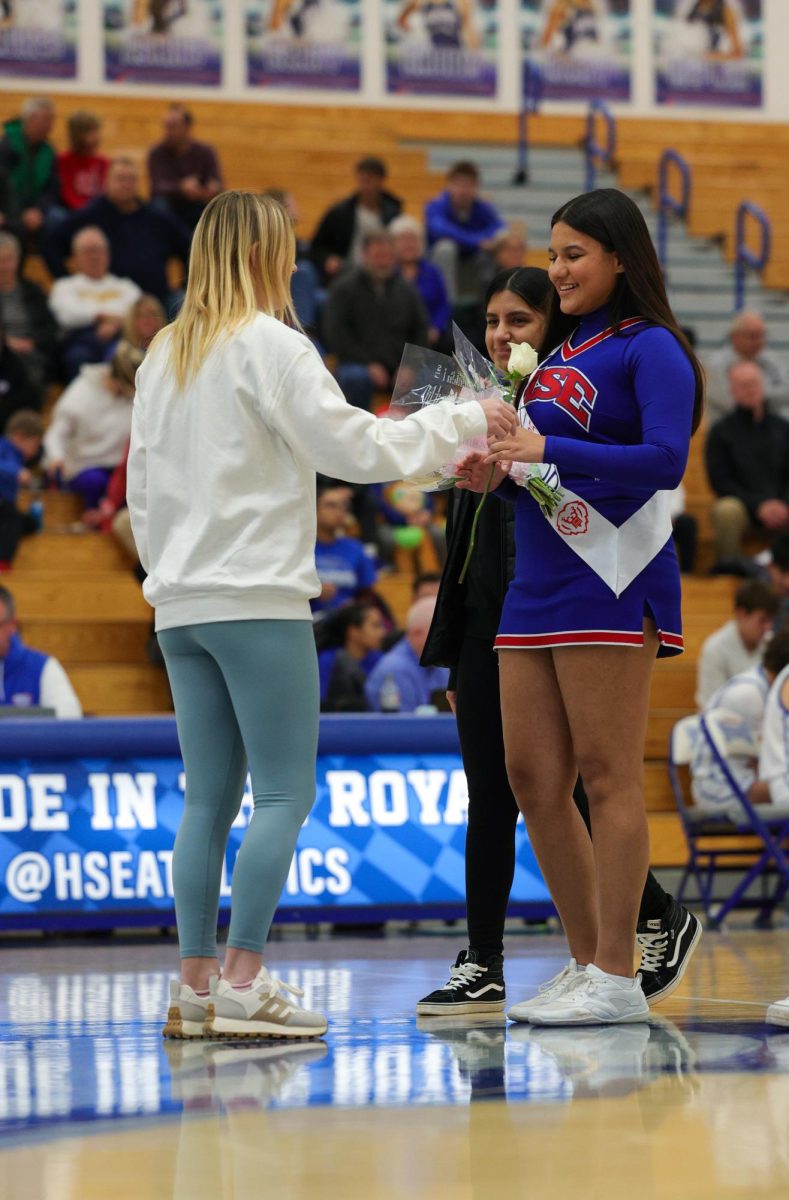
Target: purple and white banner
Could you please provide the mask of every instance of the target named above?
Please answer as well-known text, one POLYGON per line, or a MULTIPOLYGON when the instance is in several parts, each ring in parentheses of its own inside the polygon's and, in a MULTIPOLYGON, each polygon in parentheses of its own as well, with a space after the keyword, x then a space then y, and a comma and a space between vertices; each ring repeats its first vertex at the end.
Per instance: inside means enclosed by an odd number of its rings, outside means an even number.
POLYGON ((538 72, 542 80, 542 95, 547 99, 585 101, 592 99, 627 102, 631 97, 632 51, 631 0, 520 0, 520 33, 523 64, 533 72, 538 72))
POLYGON ((217 0, 104 0, 104 19, 105 77, 110 82, 220 87, 222 82, 222 62, 224 27, 223 4, 217 0))
POLYGON ((497 86, 497 57, 499 41, 499 21, 498 0, 383 0, 386 71, 386 88, 389 93, 400 94, 469 97, 495 97, 497 86))
POLYGON ((0 5, 0 77, 35 77, 41 79, 75 79, 77 72, 77 52, 79 9, 79 0, 1 0, 0 5))
POLYGON ((653 0, 653 40, 655 64, 655 96, 658 104, 746 107, 761 107, 763 99, 763 70, 764 36, 762 0, 653 0))
POLYGON ((307 88, 352 91, 360 88, 363 7, 360 0, 247 0, 244 6, 246 49, 247 83, 254 87, 307 88))

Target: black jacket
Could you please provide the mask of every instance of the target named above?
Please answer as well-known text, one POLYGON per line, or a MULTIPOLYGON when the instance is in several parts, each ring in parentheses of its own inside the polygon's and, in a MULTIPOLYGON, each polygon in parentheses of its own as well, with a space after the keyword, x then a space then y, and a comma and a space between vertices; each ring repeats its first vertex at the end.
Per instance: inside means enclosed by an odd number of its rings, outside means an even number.
MULTIPOLYGON (((18 279, 23 304, 30 324, 30 335, 35 345, 36 353, 44 360, 48 372, 54 371, 54 361, 58 335, 58 327, 49 307, 46 295, 36 283, 25 278, 18 279)), ((0 296, 0 325, 2 322, 2 296, 0 296)))
POLYGON ((378 288, 367 271, 360 268, 337 280, 328 293, 323 315, 324 333, 327 348, 343 363, 382 363, 392 374, 399 366, 405 342, 426 346, 429 320, 420 296, 412 286, 395 273, 378 288))
POLYGON ((769 499, 779 499, 789 503, 789 421, 767 412, 762 421, 756 422, 748 411, 739 409, 715 423, 709 431, 706 446, 706 464, 711 487, 718 496, 732 496, 742 500, 753 518, 760 504, 769 499))
POLYGON ((515 569, 514 506, 492 495, 487 498, 478 522, 475 546, 464 583, 458 581, 468 549, 474 514, 481 498, 479 494, 456 490, 450 493, 447 520, 447 558, 443 571, 433 619, 421 660, 422 666, 446 666, 451 668, 450 689, 454 684, 454 672, 464 638, 471 636, 489 641, 491 646, 498 630, 503 602, 515 569))
MULTIPOLYGON (((359 194, 354 194, 330 208, 321 219, 312 241, 312 258, 325 280, 325 262, 328 257, 335 255, 345 259, 348 255, 354 238, 356 211, 359 201, 359 194)), ((387 225, 402 212, 402 200, 385 190, 381 195, 381 222, 387 225)))

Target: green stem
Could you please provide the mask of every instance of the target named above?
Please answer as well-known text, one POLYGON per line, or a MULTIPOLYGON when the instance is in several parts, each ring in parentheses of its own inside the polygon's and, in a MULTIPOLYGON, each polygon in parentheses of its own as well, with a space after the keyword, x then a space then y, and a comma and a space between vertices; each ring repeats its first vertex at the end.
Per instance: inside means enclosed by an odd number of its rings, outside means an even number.
POLYGON ((477 527, 481 511, 489 494, 495 470, 495 464, 492 464, 490 470, 484 491, 475 511, 471 529, 468 550, 459 577, 459 584, 463 583, 468 569, 475 545, 477 527))

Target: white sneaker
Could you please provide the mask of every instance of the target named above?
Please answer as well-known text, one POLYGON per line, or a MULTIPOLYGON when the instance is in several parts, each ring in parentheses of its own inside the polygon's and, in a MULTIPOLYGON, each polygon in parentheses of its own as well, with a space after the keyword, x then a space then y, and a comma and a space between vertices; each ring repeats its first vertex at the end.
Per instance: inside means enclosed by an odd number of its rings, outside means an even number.
POLYGON ((211 997, 198 995, 192 988, 173 979, 170 983, 170 1004, 168 1010, 167 1021, 162 1032, 165 1038, 183 1039, 190 1038, 202 1038, 206 1036, 205 1025, 212 1012, 211 997))
POLYGON ((766 1019, 767 1024, 789 1027, 789 995, 786 999, 772 1004, 767 1010, 766 1019))
POLYGON ((531 1009, 530 1021, 537 1025, 604 1025, 648 1020, 649 1008, 638 977, 633 980, 621 981, 590 964, 586 969, 584 978, 578 980, 562 994, 548 1002, 531 1009))
POLYGON ((268 1038, 272 1037, 301 1038, 319 1037, 327 1031, 328 1023, 324 1016, 300 1008, 282 993, 288 992, 293 996, 303 996, 302 991, 271 976, 263 965, 251 986, 248 990, 239 990, 224 980, 213 978, 210 983, 213 1013, 206 1023, 206 1036, 214 1038, 268 1038))
POLYGON ((583 974, 583 968, 579 967, 575 959, 571 958, 570 962, 556 975, 539 987, 537 995, 530 999, 518 1003, 509 1008, 506 1016, 512 1021, 525 1023, 531 1021, 531 1014, 536 1008, 561 996, 569 987, 573 985, 578 976, 583 974))

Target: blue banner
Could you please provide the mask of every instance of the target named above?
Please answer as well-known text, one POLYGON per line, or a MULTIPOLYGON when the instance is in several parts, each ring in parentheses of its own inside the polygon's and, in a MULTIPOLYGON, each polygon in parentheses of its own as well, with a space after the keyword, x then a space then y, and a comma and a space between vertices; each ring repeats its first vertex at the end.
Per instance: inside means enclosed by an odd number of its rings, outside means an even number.
MULTIPOLYGON (((0 928, 53 924, 89 926, 98 917, 156 924, 173 911, 172 850, 183 807, 184 776, 181 759, 168 750, 174 738, 174 722, 85 722, 26 722, 33 738, 37 727, 58 725, 46 754, 7 757, 11 721, 0 732, 0 928), (72 756, 59 746, 65 725, 80 729, 72 756), (148 742, 148 752, 134 753, 135 741, 142 749, 148 742)), ((383 915, 419 915, 464 905, 464 856, 468 795, 452 719, 387 718, 324 720, 315 805, 301 831, 281 901, 280 920, 341 919, 340 910, 375 910, 383 915)), ((550 901, 521 821, 517 831, 517 864, 512 903, 549 908, 550 901)), ((221 901, 223 911, 229 908, 233 863, 253 810, 249 782, 228 846, 221 901)))

